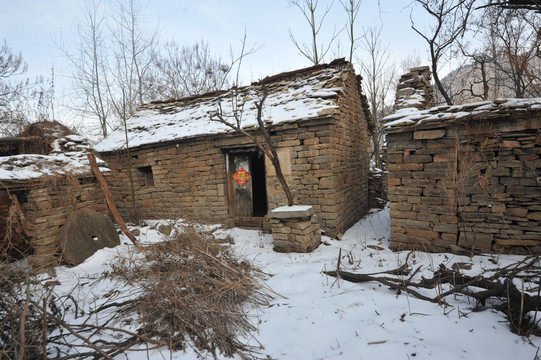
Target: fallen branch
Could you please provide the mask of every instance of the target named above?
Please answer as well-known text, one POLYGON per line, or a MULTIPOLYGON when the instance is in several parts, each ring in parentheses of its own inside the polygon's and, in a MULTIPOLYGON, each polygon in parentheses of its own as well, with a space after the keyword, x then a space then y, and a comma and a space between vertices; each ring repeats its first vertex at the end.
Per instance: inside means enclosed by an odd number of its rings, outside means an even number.
POLYGON ((356 283, 360 283, 374 281, 381 283, 385 285, 394 290, 404 291, 415 296, 416 297, 423 300, 428 301, 435 303, 439 303, 439 300, 435 298, 430 298, 421 294, 416 291, 408 287, 411 286, 415 286, 414 284, 400 279, 387 277, 383 277, 375 276, 367 274, 357 274, 349 272, 343 271, 328 271, 323 274, 335 277, 339 277, 344 280, 356 283))
POLYGON ((61 326, 74 336, 81 340, 86 344, 85 346, 92 349, 93 350, 104 358, 113 360, 112 359, 106 352, 99 347, 94 344, 86 337, 82 336, 70 326, 70 325, 60 318, 52 317, 51 320, 57 324, 61 326))
POLYGON ((536 319, 530 319, 528 313, 541 310, 541 298, 539 293, 535 296, 531 296, 524 291, 520 291, 513 282, 513 278, 520 278, 523 283, 526 278, 540 279, 541 269, 538 265, 539 257, 531 259, 526 258, 516 264, 499 269, 492 269, 496 272, 487 278, 482 274, 474 276, 465 275, 455 270, 447 269, 442 263, 431 279, 423 278, 416 282, 412 281, 413 276, 420 270, 418 269, 406 280, 399 277, 378 276, 382 274, 401 274, 400 270, 407 269, 407 260, 400 268, 383 272, 370 274, 359 274, 337 270, 323 272, 329 276, 336 277, 355 283, 378 282, 394 290, 403 291, 425 301, 441 304, 449 305, 444 299, 450 295, 459 294, 473 298, 477 301, 477 305, 485 306, 491 298, 498 299, 494 308, 506 314, 511 326, 512 331, 520 335, 541 335, 536 319), (447 284, 451 287, 448 291, 442 292, 433 298, 419 293, 415 288, 434 289, 443 284, 447 284))
POLYGON ((116 222, 124 233, 137 248, 139 251, 143 250, 143 247, 133 234, 129 230, 126 225, 119 213, 112 196, 106 181, 98 167, 96 160, 93 154, 89 153, 87 156, 92 170, 95 176, 98 181, 105 196, 108 207, 112 215, 116 222))

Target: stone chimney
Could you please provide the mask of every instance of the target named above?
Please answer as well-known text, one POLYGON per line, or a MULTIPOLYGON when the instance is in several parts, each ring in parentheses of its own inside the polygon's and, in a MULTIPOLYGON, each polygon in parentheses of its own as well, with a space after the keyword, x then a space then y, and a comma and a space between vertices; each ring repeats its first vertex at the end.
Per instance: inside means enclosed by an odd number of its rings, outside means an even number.
POLYGON ((434 91, 431 82, 431 72, 428 66, 411 68, 409 72, 401 76, 400 80, 397 86, 396 97, 394 111, 405 108, 416 108, 420 110, 429 109, 435 105, 434 98, 434 91))

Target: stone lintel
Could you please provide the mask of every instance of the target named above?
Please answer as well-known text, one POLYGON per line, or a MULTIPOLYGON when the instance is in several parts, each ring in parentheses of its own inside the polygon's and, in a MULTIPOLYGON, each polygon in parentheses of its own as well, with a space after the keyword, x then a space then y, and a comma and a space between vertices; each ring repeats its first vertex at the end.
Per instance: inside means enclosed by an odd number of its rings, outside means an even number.
POLYGON ((418 67, 410 68, 410 72, 415 72, 430 71, 430 67, 428 66, 420 66, 422 67, 418 67))
POLYGON ((415 131, 414 134, 414 139, 418 140, 425 139, 423 140, 430 139, 436 139, 444 137, 446 132, 445 129, 436 129, 434 130, 429 130, 415 131))
POLYGON ((270 212, 270 217, 276 219, 304 218, 312 216, 314 212, 313 207, 308 205, 295 205, 291 206, 285 206, 279 207, 275 209, 270 212))

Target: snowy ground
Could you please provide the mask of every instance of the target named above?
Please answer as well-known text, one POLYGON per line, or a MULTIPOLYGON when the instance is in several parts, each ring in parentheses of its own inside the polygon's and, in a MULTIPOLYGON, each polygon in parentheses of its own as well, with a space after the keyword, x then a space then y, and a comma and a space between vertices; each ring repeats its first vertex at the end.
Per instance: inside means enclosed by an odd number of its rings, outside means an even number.
MULTIPOLYGON (((246 342, 261 347, 260 356, 275 359, 491 359, 534 359, 541 344, 541 338, 524 338, 511 333, 503 314, 491 310, 472 312, 473 303, 464 297, 449 297, 450 308, 419 300, 404 293, 399 294, 375 283, 353 284, 323 275, 323 271, 335 269, 340 247, 342 251, 342 269, 362 273, 372 273, 397 268, 406 259, 407 252, 395 253, 388 250, 389 228, 388 210, 371 213, 346 232, 341 242, 324 236, 325 244, 309 254, 286 254, 273 252, 271 236, 257 231, 236 229, 218 231, 233 236, 235 250, 243 257, 254 262, 265 272, 271 274, 265 284, 278 294, 269 308, 248 311, 259 330, 246 342)), ((89 307, 114 289, 115 283, 97 280, 111 258, 120 253, 134 252, 126 237, 122 239, 123 245, 113 249, 103 249, 79 266, 72 268, 58 267, 56 279, 62 284, 56 287, 55 292, 70 291, 89 307)), ((472 269, 465 273, 472 274, 496 267, 489 256, 477 256, 472 259, 449 254, 430 254, 415 252, 409 262, 416 267, 422 265, 421 275, 432 277, 431 272, 442 263, 450 268, 454 262, 472 262, 472 269)), ((196 352, 190 349, 172 353, 166 349, 145 352, 131 352, 118 358, 139 359, 198 359, 196 352)), ((163 237, 153 226, 140 228, 142 242, 160 241, 163 237)), ((520 260, 521 256, 501 256, 496 259, 499 267, 520 260)), ((438 295, 435 291, 423 293, 432 297, 438 295)))

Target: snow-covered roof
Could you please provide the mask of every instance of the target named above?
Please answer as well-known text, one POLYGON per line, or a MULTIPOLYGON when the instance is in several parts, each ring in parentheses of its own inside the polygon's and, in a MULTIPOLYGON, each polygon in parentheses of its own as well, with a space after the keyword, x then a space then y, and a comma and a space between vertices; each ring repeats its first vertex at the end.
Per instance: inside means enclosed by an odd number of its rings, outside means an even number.
POLYGON ((401 131, 405 128, 416 127, 422 125, 440 125, 446 123, 485 119, 494 119, 522 114, 525 115, 529 112, 541 112, 541 98, 522 99, 510 98, 476 102, 460 105, 446 106, 438 106, 425 110, 418 110, 417 108, 411 107, 400 109, 393 114, 386 116, 383 120, 385 130, 389 132, 401 131))
MULTIPOLYGON (((249 86, 172 101, 146 104, 132 117, 127 122, 128 139, 130 148, 210 134, 224 133, 233 131, 226 125, 210 119, 220 108, 224 118, 232 116, 236 109, 241 119, 241 126, 247 129, 256 126, 256 103, 262 99, 264 89, 268 94, 264 102, 262 119, 269 125, 315 118, 331 114, 338 108, 336 101, 337 94, 343 90, 344 83, 343 74, 352 70, 351 65, 343 60, 336 60, 327 65, 318 65, 308 68, 276 75, 262 80, 249 86)), ((113 132, 94 147, 99 152, 108 152, 125 148, 126 140, 124 127, 113 132)))
MULTIPOLYGON (((18 183, 36 180, 44 176, 81 175, 92 173, 90 167, 87 157, 87 153, 91 150, 91 146, 86 139, 78 135, 67 135, 63 137, 55 140, 52 145, 53 147, 49 154, 45 155, 39 154, 24 154, 0 157, 0 181, 8 183, 18 183)), ((101 159, 96 159, 102 171, 107 171, 110 169, 103 167, 106 165, 101 159)))

